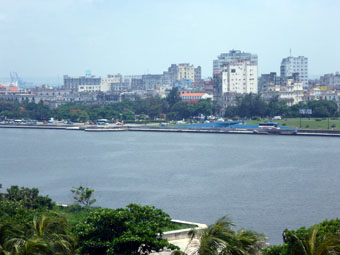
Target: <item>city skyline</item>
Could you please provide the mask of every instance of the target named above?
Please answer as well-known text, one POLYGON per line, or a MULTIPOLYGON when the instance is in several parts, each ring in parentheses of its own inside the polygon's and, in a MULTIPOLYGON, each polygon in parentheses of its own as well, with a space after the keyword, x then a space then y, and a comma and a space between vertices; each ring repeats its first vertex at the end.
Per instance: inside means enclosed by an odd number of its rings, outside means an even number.
POLYGON ((51 1, 32 0, 20 1, 0 0, 0 31, 5 36, 0 42, 0 77, 8 77, 10 71, 16 71, 23 77, 61 77, 65 74, 78 76, 84 74, 85 70, 91 70, 93 74, 100 76, 115 73, 126 75, 152 73, 162 73, 172 63, 188 63, 202 67, 202 77, 212 77, 213 61, 219 54, 228 52, 233 49, 258 55, 259 73, 279 72, 281 60, 289 56, 292 48, 292 56, 304 56, 309 58, 309 73, 311 78, 327 73, 332 73, 340 69, 340 36, 336 31, 340 24, 339 19, 332 19, 340 9, 340 3, 334 0, 320 1, 264 1, 245 1, 241 4, 230 1, 140 1, 71 0, 51 1))

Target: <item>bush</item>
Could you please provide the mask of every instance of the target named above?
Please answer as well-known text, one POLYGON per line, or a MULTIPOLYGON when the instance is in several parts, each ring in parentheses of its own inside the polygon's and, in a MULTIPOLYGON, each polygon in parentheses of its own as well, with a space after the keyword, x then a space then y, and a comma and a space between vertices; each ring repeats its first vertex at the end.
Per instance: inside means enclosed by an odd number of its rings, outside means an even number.
POLYGON ((315 121, 322 121, 322 119, 320 118, 316 118, 315 121))
POLYGON ((250 119, 260 121, 262 119, 258 116, 252 116, 252 118, 250 119))
POLYGON ((287 255, 288 253, 287 244, 282 244, 284 245, 279 244, 281 245, 276 245, 267 247, 263 249, 262 250, 262 254, 265 255, 287 255))
POLYGON ((282 123, 282 126, 286 126, 286 123, 282 123))
POLYGON ((332 123, 331 128, 335 128, 336 126, 337 125, 333 124, 332 123))
POLYGON ((308 123, 305 127, 305 128, 309 128, 309 127, 308 123))
POLYGON ((18 202, 27 209, 52 209, 52 208, 54 204, 52 200, 47 196, 43 196, 39 195, 39 190, 36 188, 31 188, 19 187, 15 185, 16 186, 11 186, 3 196, 6 200, 11 201, 18 202))

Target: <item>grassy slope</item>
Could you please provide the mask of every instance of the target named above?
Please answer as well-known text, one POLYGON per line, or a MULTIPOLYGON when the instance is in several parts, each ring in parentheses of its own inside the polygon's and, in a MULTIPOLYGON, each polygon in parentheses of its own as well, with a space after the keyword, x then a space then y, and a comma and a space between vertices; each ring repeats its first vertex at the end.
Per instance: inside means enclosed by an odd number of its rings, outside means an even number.
MULTIPOLYGON (((302 118, 301 121, 301 128, 304 129, 322 129, 327 130, 328 128, 328 119, 326 118, 322 119, 323 118, 302 118), (316 119, 320 119, 322 120, 320 121, 316 121, 316 119)), ((269 119, 264 119, 260 121, 256 120, 252 120, 246 121, 246 124, 257 124, 260 122, 276 122, 280 124, 282 126, 286 126, 300 128, 300 118, 288 118, 278 121, 273 121, 269 119)), ((335 119, 330 119, 329 122, 329 129, 340 130, 340 121, 339 119, 333 120, 335 119), (332 125, 336 125, 333 128, 332 125)))

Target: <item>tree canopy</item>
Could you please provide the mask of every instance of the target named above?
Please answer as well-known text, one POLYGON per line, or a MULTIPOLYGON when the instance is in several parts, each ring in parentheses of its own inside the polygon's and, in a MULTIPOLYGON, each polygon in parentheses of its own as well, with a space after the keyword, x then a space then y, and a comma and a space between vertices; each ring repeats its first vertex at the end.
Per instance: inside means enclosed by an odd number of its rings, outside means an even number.
POLYGON ((174 249, 175 247, 162 238, 163 229, 170 225, 170 216, 159 209, 157 209, 152 206, 143 206, 135 204, 129 204, 126 208, 114 209, 105 209, 101 208, 90 213, 84 222, 78 224, 74 230, 79 239, 79 244, 82 252, 92 255, 117 254, 128 255, 135 254, 144 254, 152 250, 157 251, 166 247, 174 249))
POLYGON ((289 107, 285 101, 279 100, 278 96, 271 98, 268 103, 262 99, 261 95, 255 94, 249 93, 251 94, 246 94, 237 98, 236 106, 230 106, 226 108, 224 113, 225 117, 232 118, 236 116, 243 118, 246 117, 248 118, 257 116, 258 117, 271 117, 275 116, 294 117, 299 117, 299 109, 312 109, 312 113, 311 117, 330 117, 338 115, 336 102, 323 100, 313 101, 307 101, 306 103, 296 104, 289 107))
POLYGON ((283 233, 283 237, 284 245, 279 245, 269 247, 263 250, 263 255, 325 255, 340 254, 340 236, 339 232, 340 226, 340 219, 333 219, 331 220, 326 220, 318 224, 312 226, 308 228, 302 227, 296 230, 290 230, 286 229, 283 233))

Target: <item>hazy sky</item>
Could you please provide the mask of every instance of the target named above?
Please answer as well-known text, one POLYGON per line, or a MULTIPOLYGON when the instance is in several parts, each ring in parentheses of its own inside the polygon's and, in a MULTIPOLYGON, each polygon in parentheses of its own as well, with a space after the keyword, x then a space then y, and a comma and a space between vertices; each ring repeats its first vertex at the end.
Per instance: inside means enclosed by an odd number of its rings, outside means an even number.
POLYGON ((10 71, 15 71, 24 77, 60 77, 64 74, 75 76, 83 75, 86 70, 91 70, 93 74, 104 76, 110 73, 135 74, 152 73, 162 73, 170 64, 188 62, 196 65, 202 65, 203 77, 212 76, 212 62, 220 53, 235 49, 258 54, 259 60, 259 74, 274 71, 279 72, 281 59, 288 56, 290 47, 294 56, 302 55, 309 58, 309 74, 316 75, 333 72, 340 70, 340 0, 168 0, 0 0, 0 77, 8 77, 10 71))

